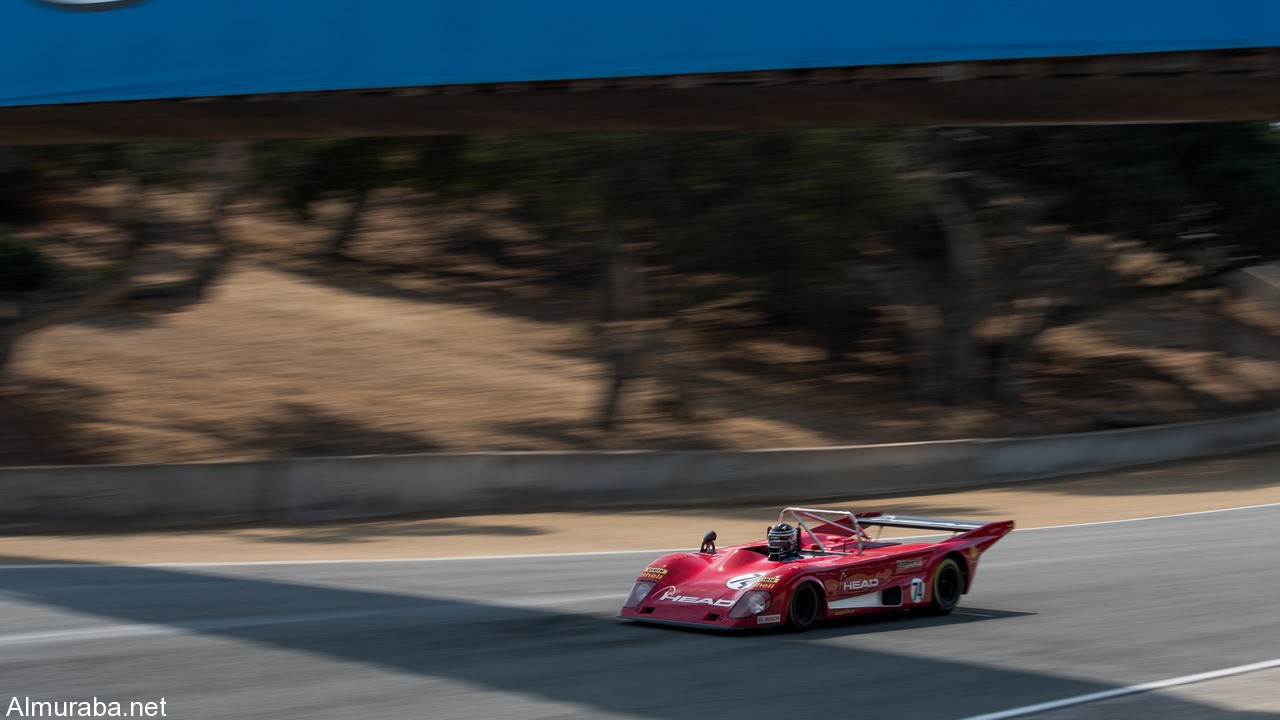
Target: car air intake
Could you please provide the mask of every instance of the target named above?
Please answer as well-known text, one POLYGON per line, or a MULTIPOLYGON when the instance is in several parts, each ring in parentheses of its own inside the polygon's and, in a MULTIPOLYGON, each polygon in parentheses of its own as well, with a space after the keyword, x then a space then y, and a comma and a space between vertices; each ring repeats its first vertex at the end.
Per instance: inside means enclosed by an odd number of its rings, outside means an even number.
POLYGON ((885 606, 898 606, 902 605, 902 586, 895 586, 881 590, 881 603, 885 606))

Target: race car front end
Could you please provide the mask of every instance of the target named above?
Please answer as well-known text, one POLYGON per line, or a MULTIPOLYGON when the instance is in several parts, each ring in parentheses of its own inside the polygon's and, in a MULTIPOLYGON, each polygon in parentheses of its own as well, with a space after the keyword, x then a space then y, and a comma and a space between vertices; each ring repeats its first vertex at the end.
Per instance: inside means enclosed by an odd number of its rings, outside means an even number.
MULTIPOLYGON (((729 630, 763 627, 782 624, 784 615, 770 608, 786 606, 778 598, 780 578, 777 573, 770 575, 767 569, 744 568, 724 555, 708 557, 689 554, 678 554, 662 558, 641 572, 623 604, 618 617, 645 622, 729 630)), ((741 561, 763 560, 759 554, 749 552, 741 561)))

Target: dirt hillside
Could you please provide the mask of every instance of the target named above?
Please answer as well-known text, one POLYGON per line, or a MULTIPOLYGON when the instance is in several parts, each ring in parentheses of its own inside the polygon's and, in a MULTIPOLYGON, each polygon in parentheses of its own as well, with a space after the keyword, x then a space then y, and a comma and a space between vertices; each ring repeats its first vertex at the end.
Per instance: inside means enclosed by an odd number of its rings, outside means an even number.
POLYGON ((590 282, 563 283, 536 262, 538 244, 517 226, 480 211, 441 216, 392 197, 379 199, 346 264, 319 259, 322 224, 308 225, 248 208, 235 221, 239 258, 208 300, 174 313, 111 312, 34 334, 19 349, 11 381, 0 392, 0 465, 166 462, 214 459, 488 450, 794 447, 1097 430, 1100 418, 1135 417, 1137 422, 1190 420, 1273 407, 1280 398, 1280 335, 1273 317, 1241 305, 1222 315, 1193 298, 1175 298, 1127 308, 1044 336, 1028 385, 1029 406, 949 407, 916 397, 884 337, 868 336, 844 362, 828 362, 821 347, 801 331, 771 328, 733 307, 708 308, 667 344, 666 361, 688 377, 697 393, 684 418, 669 412, 652 383, 638 382, 625 400, 623 424, 610 433, 595 428, 595 414, 607 379, 592 326, 597 299, 590 282), (497 259, 476 238, 503 245, 497 259))

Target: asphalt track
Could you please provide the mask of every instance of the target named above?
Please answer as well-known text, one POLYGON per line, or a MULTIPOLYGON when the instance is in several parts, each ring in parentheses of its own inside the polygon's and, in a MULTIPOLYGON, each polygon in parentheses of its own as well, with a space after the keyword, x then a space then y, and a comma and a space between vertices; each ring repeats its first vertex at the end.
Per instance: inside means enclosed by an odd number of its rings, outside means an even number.
MULTIPOLYGON (((166 701, 167 718, 527 718, 560 717, 692 718, 784 718, 821 715, 941 720, 966 718, 1280 658, 1280 505, 1224 512, 1015 532, 987 555, 974 591, 951 617, 849 621, 804 634, 727 635, 627 624, 612 617, 635 573, 650 557, 644 553, 437 561, 189 566, 51 566, 0 569, 0 701, 7 710, 12 698, 42 700, 166 701)), ((1185 687, 1141 693, 1033 715, 1046 720, 1087 717, 1280 719, 1280 664, 1185 687)))

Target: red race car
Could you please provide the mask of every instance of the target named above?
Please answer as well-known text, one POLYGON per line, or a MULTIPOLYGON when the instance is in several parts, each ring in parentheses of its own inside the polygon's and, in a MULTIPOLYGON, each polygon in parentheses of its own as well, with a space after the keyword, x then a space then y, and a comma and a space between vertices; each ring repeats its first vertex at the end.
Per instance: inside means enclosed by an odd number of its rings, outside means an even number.
POLYGON ((784 626, 803 631, 823 619, 916 609, 935 614, 948 614, 971 587, 980 556, 1014 528, 1014 521, 981 522, 787 507, 764 540, 716 550, 714 532, 706 534, 699 552, 670 553, 649 564, 639 575, 620 612, 621 618, 647 622, 721 629, 762 628, 784 626), (879 539, 884 527, 916 529, 954 533, 946 539, 924 542, 917 538, 879 539), (876 528, 876 538, 867 529, 876 528))

